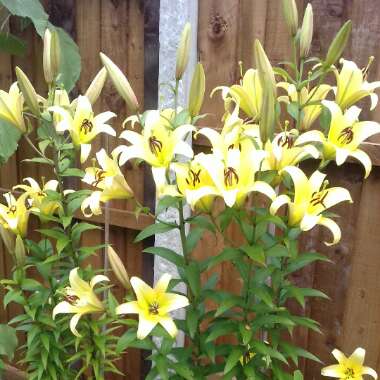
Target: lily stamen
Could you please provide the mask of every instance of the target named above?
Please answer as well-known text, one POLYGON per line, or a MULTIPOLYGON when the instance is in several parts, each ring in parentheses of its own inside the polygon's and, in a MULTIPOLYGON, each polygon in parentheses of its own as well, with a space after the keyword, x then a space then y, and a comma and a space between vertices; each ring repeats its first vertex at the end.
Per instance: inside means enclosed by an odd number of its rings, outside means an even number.
POLYGON ((233 186, 235 180, 235 184, 238 184, 239 180, 239 177, 235 169, 231 167, 228 167, 228 168, 224 170, 224 180, 225 186, 233 186))
POLYGON ((149 314, 156 315, 160 314, 159 313, 159 304, 157 302, 153 302, 153 303, 149 305, 149 314))
POLYGON ((155 136, 151 136, 149 139, 149 147, 152 153, 157 156, 162 150, 163 146, 162 142, 158 140, 155 136))
POLYGON ((84 119, 81 124, 80 129, 81 133, 83 130, 84 134, 86 134, 91 133, 93 129, 93 123, 88 119, 84 119))
POLYGON ((342 130, 338 138, 338 141, 344 144, 349 144, 353 141, 354 137, 354 133, 352 129, 352 127, 347 127, 342 130))
POLYGON ((355 373, 353 369, 351 368, 347 368, 345 372, 344 371, 345 379, 346 380, 354 379, 355 377, 355 373))
POLYGON ((189 170, 189 176, 190 177, 186 178, 186 182, 188 185, 192 184, 193 187, 197 186, 195 185, 201 183, 200 177, 201 169, 199 169, 198 172, 194 172, 193 170, 189 170))
POLYGON ((366 80, 367 80, 369 72, 369 70, 371 66, 375 59, 375 57, 374 56, 370 56, 368 62, 368 63, 366 67, 362 69, 363 75, 363 79, 366 80))
POLYGON ((105 178, 106 171, 100 169, 96 171, 95 176, 95 181, 94 181, 90 184, 95 187, 97 187, 98 186, 100 182, 102 182, 105 178))
POLYGON ((316 206, 320 204, 325 208, 326 208, 324 201, 326 198, 328 194, 328 192, 327 190, 323 190, 319 192, 314 192, 312 195, 312 200, 311 198, 310 204, 315 207, 316 206))

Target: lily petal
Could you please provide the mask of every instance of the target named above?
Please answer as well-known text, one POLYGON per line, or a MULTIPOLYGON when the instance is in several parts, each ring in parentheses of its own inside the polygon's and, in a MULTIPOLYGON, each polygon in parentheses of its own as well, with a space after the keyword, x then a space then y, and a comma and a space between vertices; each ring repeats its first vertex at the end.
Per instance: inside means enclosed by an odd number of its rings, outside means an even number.
POLYGON ((274 216, 277 212, 283 205, 292 203, 291 202, 291 200, 288 195, 283 194, 283 195, 278 196, 272 203, 270 207, 270 213, 274 216))
POLYGON ((334 365, 331 365, 322 369, 321 371, 321 375, 324 376, 332 377, 337 378, 341 378, 341 366, 338 364, 334 365))
POLYGON ((330 218, 325 217, 321 217, 318 222, 318 224, 323 226, 329 229, 331 232, 333 236, 333 241, 330 243, 325 242, 326 245, 329 246, 337 244, 340 241, 341 237, 341 231, 337 223, 330 218))
POLYGON ((104 275, 97 275, 93 277, 90 282, 90 287, 93 288, 99 283, 102 282, 108 282, 110 281, 108 277, 104 275))
POLYGON ((168 317, 161 317, 159 321, 159 322, 168 333, 173 338, 177 335, 178 331, 178 330, 172 318, 168 317))
POLYGON ((82 316, 82 314, 74 314, 70 321, 70 329, 75 336, 80 337, 82 337, 81 336, 77 330, 76 328, 78 324, 80 319, 82 316))
POLYGON ((137 301, 132 301, 130 302, 124 303, 118 306, 115 310, 116 314, 139 314, 140 310, 139 306, 137 301))
POLYGON ((154 328, 156 326, 157 322, 150 319, 145 318, 141 313, 139 316, 139 321, 137 334, 137 338, 142 340, 146 338, 154 328))
POLYGON ((365 171, 365 177, 366 179, 369 175, 372 169, 372 163, 370 158, 367 153, 359 149, 358 150, 350 152, 350 156, 354 157, 356 159, 361 162, 361 163, 364 167, 365 171))

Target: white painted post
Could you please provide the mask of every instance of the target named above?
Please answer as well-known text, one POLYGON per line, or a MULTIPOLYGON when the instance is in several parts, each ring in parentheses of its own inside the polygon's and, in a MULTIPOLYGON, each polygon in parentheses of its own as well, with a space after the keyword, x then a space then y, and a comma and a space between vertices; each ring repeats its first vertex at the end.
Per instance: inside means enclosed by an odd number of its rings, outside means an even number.
MULTIPOLYGON (((187 103, 187 98, 191 82, 191 78, 197 62, 197 37, 198 15, 198 0, 160 0, 160 14, 159 37, 160 46, 159 59, 159 82, 160 86, 159 95, 159 105, 160 109, 171 107, 172 109, 174 104, 172 94, 169 88, 162 84, 175 83, 176 52, 182 30, 186 22, 190 22, 192 32, 190 58, 188 66, 180 86, 178 100, 178 106, 185 106, 187 103)), ((178 231, 171 231, 164 234, 156 235, 155 240, 155 246, 166 247, 178 252, 182 252, 180 237, 178 231)), ((155 257, 154 272, 155 283, 160 278, 163 273, 168 273, 172 274, 173 278, 178 278, 178 274, 174 265, 159 257, 155 257)), ((178 213, 174 209, 170 209, 165 213, 160 215, 160 219, 171 221, 178 220, 178 213)), ((184 336, 182 334, 177 337, 177 345, 184 345, 184 336)), ((175 314, 177 318, 184 318, 184 311, 180 310, 175 314)), ((188 207, 185 211, 189 216, 190 212, 188 207)))

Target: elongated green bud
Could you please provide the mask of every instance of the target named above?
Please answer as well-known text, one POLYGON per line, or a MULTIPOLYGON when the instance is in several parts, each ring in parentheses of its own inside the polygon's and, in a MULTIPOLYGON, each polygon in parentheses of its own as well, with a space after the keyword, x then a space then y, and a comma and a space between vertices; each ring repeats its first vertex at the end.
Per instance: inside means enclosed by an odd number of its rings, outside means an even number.
POLYGON ((115 87, 119 94, 125 101, 132 112, 137 112, 139 108, 139 104, 136 96, 128 80, 117 65, 109 58, 104 54, 100 52, 100 57, 102 62, 108 73, 115 87))
POLYGON ((194 72, 191 84, 189 98, 189 103, 188 107, 191 117, 197 116, 199 113, 203 103, 205 91, 205 75, 203 65, 200 63, 198 63, 194 72))
POLYGON ((51 31, 47 28, 44 35, 43 44, 43 67, 45 79, 48 84, 52 83, 56 78, 59 72, 60 63, 61 57, 59 39, 58 33, 54 30, 51 31))
POLYGON ((107 77, 107 71, 105 67, 103 67, 97 74, 94 78, 87 90, 85 94, 85 95, 89 100, 91 104, 94 104, 97 100, 98 99, 106 81, 107 77))
POLYGON ((13 233, 8 229, 4 228, 0 223, 0 236, 8 252, 13 255, 15 248, 15 237, 13 233))
POLYGON ((271 82, 268 79, 263 86, 263 99, 261 111, 261 119, 259 124, 260 136, 261 140, 265 145, 265 141, 272 140, 274 135, 275 119, 275 93, 274 95, 271 82))
POLYGON ((273 94, 276 94, 276 82, 274 72, 269 60, 259 40, 257 38, 254 44, 254 55, 256 67, 258 71, 260 80, 262 87, 266 86, 268 79, 272 86, 272 90, 273 94))
POLYGON ((26 253, 26 252, 23 240, 21 236, 19 235, 18 234, 16 238, 15 249, 15 258, 17 266, 21 266, 25 263, 26 253))
POLYGON ((342 54, 346 46, 351 33, 352 27, 352 23, 350 19, 343 25, 335 37, 331 44, 327 53, 325 61, 323 66, 326 68, 330 67, 338 61, 342 54))
POLYGON ((126 289, 131 289, 131 285, 128 273, 120 258, 113 248, 110 245, 107 249, 107 253, 111 267, 116 277, 119 281, 124 287, 126 289))
POLYGON ((190 23, 186 23, 181 35, 181 39, 177 50, 176 67, 176 75, 175 73, 176 80, 180 80, 185 72, 189 59, 190 48, 191 36, 191 27, 190 23))
POLYGON ((15 70, 17 78, 18 86, 22 93, 25 101, 30 110, 37 118, 40 114, 38 103, 38 96, 33 86, 28 78, 24 72, 17 66, 15 70))
POLYGON ((300 57, 302 58, 307 57, 310 51, 313 35, 313 28, 314 30, 313 21, 313 10, 311 4, 309 3, 306 8, 300 35, 300 57))
POLYGON ((292 36, 296 36, 298 29, 298 13, 297 6, 295 0, 284 0, 282 1, 283 5, 283 12, 285 21, 287 25, 292 36))

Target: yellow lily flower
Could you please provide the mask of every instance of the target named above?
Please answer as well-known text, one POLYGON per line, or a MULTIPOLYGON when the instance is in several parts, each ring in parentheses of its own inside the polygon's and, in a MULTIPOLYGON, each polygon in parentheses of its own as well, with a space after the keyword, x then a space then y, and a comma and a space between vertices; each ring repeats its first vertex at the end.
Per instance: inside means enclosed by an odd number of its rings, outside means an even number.
POLYGON ((339 226, 331 219, 323 216, 323 212, 335 205, 341 202, 346 201, 352 202, 350 194, 345 188, 337 187, 327 188, 327 184, 325 180, 326 175, 316 170, 309 179, 301 169, 294 166, 290 166, 283 169, 283 171, 289 174, 292 179, 294 186, 294 197, 293 202, 289 196, 284 194, 277 197, 273 202, 270 208, 271 215, 276 214, 279 208, 286 204, 289 206, 289 213, 288 224, 292 227, 298 227, 303 231, 309 231, 316 225, 322 225, 329 229, 333 235, 333 241, 326 245, 332 245, 338 243, 341 237, 341 232, 339 226))
POLYGON ((85 281, 79 276, 78 271, 79 268, 75 268, 70 271, 69 278, 70 286, 66 288, 66 300, 57 304, 53 310, 53 320, 59 314, 74 314, 70 322, 70 329, 75 336, 79 337, 81 336, 76 328, 81 317, 86 314, 103 312, 105 309, 103 304, 94 291, 94 286, 101 282, 109 281, 108 277, 101 275, 94 276, 89 283, 85 281))
POLYGON ((214 183, 214 187, 207 188, 192 195, 192 201, 195 203, 200 199, 206 196, 222 196, 228 208, 236 205, 238 207, 242 206, 249 193, 254 192, 259 192, 267 196, 273 200, 276 194, 272 187, 264 181, 255 181, 255 175, 260 169, 260 165, 266 154, 265 151, 253 150, 242 152, 238 149, 229 149, 226 160, 222 160, 213 154, 208 154, 200 153, 196 158, 207 171, 214 183))
MULTIPOLYGON (((365 97, 370 96, 371 100, 371 111, 375 108, 378 102, 378 95, 373 91, 380 87, 380 81, 370 83, 365 79, 369 66, 364 71, 358 68, 355 62, 341 59, 342 67, 340 72, 336 69, 334 69, 337 83, 337 86, 335 90, 336 94, 336 103, 344 110, 356 103, 365 97)), ((371 60, 369 64, 370 66, 371 60)))
POLYGON ((299 137, 298 143, 302 144, 314 141, 319 142, 323 144, 323 155, 325 160, 335 160, 338 166, 342 165, 346 160, 349 155, 362 163, 365 169, 365 177, 369 176, 372 166, 371 160, 368 155, 363 151, 359 149, 360 144, 369 137, 380 132, 380 124, 375 122, 369 121, 358 122, 358 118, 361 111, 358 107, 354 106, 350 108, 343 113, 341 109, 335 102, 329 101, 322 101, 323 105, 327 107, 331 113, 331 122, 327 139, 322 132, 314 130, 306 132, 299 137))
POLYGON ((22 94, 19 89, 17 82, 14 82, 10 87, 9 93, 8 93, 0 89, 0 118, 10 123, 18 129, 21 133, 25 133, 27 131, 23 116, 23 109, 24 99, 22 94))
POLYGON ((213 154, 222 159, 226 159, 229 150, 234 149, 238 149, 242 151, 262 148, 262 144, 260 140, 260 135, 259 126, 255 124, 245 124, 243 120, 239 116, 239 107, 237 103, 232 113, 226 112, 224 119, 224 124, 221 132, 220 133, 213 128, 203 127, 195 134, 195 138, 199 135, 205 136, 211 143, 213 154))
POLYGON ((321 372, 322 376, 337 378, 341 380, 363 380, 363 375, 367 375, 371 376, 375 380, 378 378, 376 371, 369 367, 363 366, 364 361, 365 357, 365 350, 362 348, 357 348, 348 359, 342 352, 337 349, 333 350, 332 354, 335 357, 339 364, 333 365, 323 368, 321 372))
MULTIPOLYGON (((187 135, 195 131, 195 127, 188 124, 182 125, 174 129, 170 122, 173 112, 171 109, 164 112, 153 110, 146 113, 144 127, 141 134, 131 130, 126 130, 121 133, 120 137, 128 141, 131 145, 127 146, 123 145, 118 147, 114 150, 114 154, 119 156, 119 164, 122 165, 129 160, 137 158, 143 160, 152 166, 153 177, 159 193, 167 186, 166 174, 168 168, 175 158, 175 155, 182 155, 192 159, 193 151, 190 145, 184 141, 187 135)), ((128 119, 132 122, 132 127, 136 121, 136 117, 128 119)))
POLYGON ((265 145, 265 150, 268 154, 263 162, 262 170, 275 170, 279 171, 288 166, 293 166, 310 157, 317 159, 320 155, 318 149, 314 146, 310 144, 300 146, 298 142, 299 134, 298 130, 294 129, 282 132, 276 135, 273 141, 267 141, 265 145))
POLYGON ((325 99, 328 94, 332 88, 331 86, 324 84, 321 85, 316 88, 309 89, 305 87, 302 88, 299 96, 295 85, 285 82, 281 82, 276 85, 286 90, 289 96, 280 96, 278 101, 282 101, 286 103, 295 102, 300 102, 301 105, 306 104, 306 103, 312 95, 311 102, 312 104, 308 105, 303 108, 303 117, 301 122, 301 126, 302 130, 308 130, 317 119, 320 115, 322 111, 322 104, 314 104, 314 102, 319 102, 325 99))
POLYGON ((82 163, 86 161, 91 151, 91 141, 100 133, 105 133, 116 137, 116 133, 112 127, 105 123, 110 119, 116 116, 116 114, 109 112, 104 112, 95 116, 90 102, 88 98, 84 96, 79 96, 74 113, 62 107, 56 106, 52 106, 48 110, 62 117, 62 119, 57 123, 56 128, 57 132, 69 131, 73 142, 74 146, 80 147, 81 151, 80 159, 82 163))
POLYGON ((18 235, 25 237, 27 233, 27 227, 30 213, 33 209, 27 207, 26 202, 28 196, 27 194, 23 194, 16 200, 14 196, 10 193, 7 193, 3 195, 8 205, 0 204, 0 224, 6 229, 10 230, 13 234, 18 235))
POLYGON ((95 191, 87 198, 82 202, 81 209, 83 213, 86 217, 90 217, 94 214, 99 216, 101 213, 100 202, 105 202, 116 199, 129 199, 133 197, 133 192, 126 181, 125 177, 122 173, 115 156, 109 157, 104 149, 103 149, 96 153, 97 162, 99 163, 100 168, 94 166, 85 169, 85 175, 82 180, 84 182, 101 190, 95 191), (89 213, 85 210, 90 209, 89 213))
POLYGON ((188 204, 191 206, 192 210, 196 209, 205 212, 210 212, 215 196, 207 194, 217 193, 217 191, 210 175, 208 172, 197 159, 197 155, 193 160, 187 163, 176 163, 173 167, 176 174, 176 180, 179 194, 185 197, 188 204))
POLYGON ((260 115, 263 97, 263 91, 258 74, 258 70, 253 69, 249 69, 245 73, 240 85, 232 85, 231 87, 223 86, 216 87, 213 91, 211 95, 216 91, 221 90, 223 99, 226 100, 229 96, 235 101, 248 117, 249 117, 254 121, 259 119, 260 115))
POLYGON ((129 302, 119 305, 116 309, 117 314, 139 314, 139 322, 137 334, 137 339, 143 339, 148 336, 157 324, 161 324, 164 329, 174 338, 177 334, 178 330, 174 322, 169 313, 172 311, 188 306, 189 302, 186 296, 166 292, 171 278, 170 274, 164 274, 157 283, 153 289, 138 277, 131 277, 131 284, 138 300, 129 302))
POLYGON ((40 186, 33 178, 29 177, 24 179, 24 182, 28 182, 30 186, 21 184, 14 187, 14 189, 22 189, 28 196, 29 205, 34 207, 35 210, 43 215, 53 215, 61 206, 59 202, 46 199, 47 196, 46 191, 56 191, 58 186, 58 181, 54 180, 50 180, 42 185, 42 189, 40 186))

